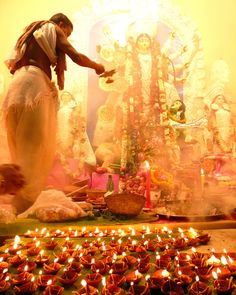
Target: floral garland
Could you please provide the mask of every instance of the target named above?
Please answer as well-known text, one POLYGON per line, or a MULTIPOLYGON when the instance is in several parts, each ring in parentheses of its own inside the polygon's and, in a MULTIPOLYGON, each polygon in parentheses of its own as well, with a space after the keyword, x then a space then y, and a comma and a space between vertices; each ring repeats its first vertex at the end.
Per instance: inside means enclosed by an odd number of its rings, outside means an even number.
MULTIPOLYGON (((124 119, 123 124, 122 146, 121 161, 121 166, 127 165, 128 159, 131 164, 133 172, 138 164, 138 154, 144 150, 150 152, 150 148, 145 145, 145 133, 141 115, 144 110, 144 99, 142 91, 143 84, 142 81, 142 70, 139 58, 139 53, 133 40, 131 38, 129 45, 128 59, 126 73, 128 73, 127 81, 128 79, 130 81, 130 85, 123 97, 123 101, 125 106, 123 110, 124 119), (124 149, 125 143, 127 151, 124 154, 124 149), (141 133, 143 135, 140 142, 139 138, 141 133)), ((150 54, 151 56, 151 77, 149 95, 149 114, 147 114, 147 122, 154 118, 154 124, 161 125, 163 128, 163 139, 165 144, 169 146, 171 142, 170 133, 170 129, 167 111, 168 111, 164 81, 164 77, 166 76, 165 68, 166 70, 165 59, 161 56, 160 49, 160 45, 155 39, 152 43, 150 54)))

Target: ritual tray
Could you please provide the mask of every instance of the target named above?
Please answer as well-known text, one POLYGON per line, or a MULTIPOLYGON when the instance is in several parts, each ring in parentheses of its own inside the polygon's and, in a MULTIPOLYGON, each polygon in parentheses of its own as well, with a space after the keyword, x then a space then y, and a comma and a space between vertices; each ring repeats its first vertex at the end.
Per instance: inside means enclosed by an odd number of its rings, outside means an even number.
POLYGON ((158 217, 159 215, 159 219, 163 219, 185 221, 194 221, 198 222, 199 221, 214 221, 224 219, 226 218, 226 215, 224 214, 206 215, 176 215, 160 214, 157 211, 156 213, 158 217))

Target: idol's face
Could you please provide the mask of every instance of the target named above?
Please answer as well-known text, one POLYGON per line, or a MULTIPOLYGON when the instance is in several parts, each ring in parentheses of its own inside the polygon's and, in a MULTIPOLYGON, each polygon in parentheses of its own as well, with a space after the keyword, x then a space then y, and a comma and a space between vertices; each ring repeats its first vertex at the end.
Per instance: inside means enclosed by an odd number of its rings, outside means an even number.
POLYGON ((176 110, 177 111, 181 108, 182 104, 180 101, 174 101, 172 105, 171 104, 171 109, 176 110))
POLYGON ((151 39, 150 41, 149 37, 145 36, 142 36, 138 38, 137 43, 137 48, 140 50, 145 52, 146 51, 151 47, 151 39))

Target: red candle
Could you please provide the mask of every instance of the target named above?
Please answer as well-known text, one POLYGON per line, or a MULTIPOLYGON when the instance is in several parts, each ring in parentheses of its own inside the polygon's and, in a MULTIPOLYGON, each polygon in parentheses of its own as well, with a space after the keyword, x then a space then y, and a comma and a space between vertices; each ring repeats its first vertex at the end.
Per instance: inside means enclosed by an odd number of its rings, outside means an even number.
POLYGON ((150 166, 148 162, 149 161, 145 161, 146 165, 146 202, 145 206, 146 208, 150 208, 151 206, 150 192, 151 186, 151 181, 150 166))

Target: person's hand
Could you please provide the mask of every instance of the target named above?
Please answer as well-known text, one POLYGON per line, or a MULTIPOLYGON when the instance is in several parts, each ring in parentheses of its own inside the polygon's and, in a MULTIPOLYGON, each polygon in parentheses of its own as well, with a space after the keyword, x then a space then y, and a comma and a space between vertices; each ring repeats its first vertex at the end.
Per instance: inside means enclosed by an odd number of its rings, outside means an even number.
POLYGON ((96 66, 95 71, 97 75, 100 75, 105 72, 105 69, 103 65, 98 63, 96 66))

